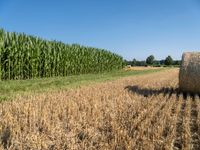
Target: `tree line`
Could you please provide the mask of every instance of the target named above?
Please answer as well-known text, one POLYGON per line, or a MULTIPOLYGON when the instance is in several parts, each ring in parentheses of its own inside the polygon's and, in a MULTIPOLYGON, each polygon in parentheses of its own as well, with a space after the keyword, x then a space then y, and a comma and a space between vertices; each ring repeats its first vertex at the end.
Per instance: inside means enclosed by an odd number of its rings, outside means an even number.
POLYGON ((173 60, 173 59, 170 55, 168 56, 164 59, 160 60, 156 60, 154 56, 155 55, 151 55, 147 57, 146 60, 140 61, 135 59, 135 58, 132 60, 131 61, 125 60, 126 65, 137 66, 153 66, 157 67, 166 66, 180 66, 181 62, 181 60, 173 60))

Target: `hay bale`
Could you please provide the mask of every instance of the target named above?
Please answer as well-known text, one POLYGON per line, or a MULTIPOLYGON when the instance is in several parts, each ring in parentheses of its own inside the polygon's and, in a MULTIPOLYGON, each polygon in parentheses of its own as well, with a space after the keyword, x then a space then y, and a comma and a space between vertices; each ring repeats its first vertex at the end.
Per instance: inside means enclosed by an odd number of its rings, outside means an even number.
POLYGON ((200 94, 200 52, 186 52, 188 53, 184 53, 182 57, 182 61, 179 74, 179 87, 181 91, 186 92, 192 93, 195 94, 200 94))

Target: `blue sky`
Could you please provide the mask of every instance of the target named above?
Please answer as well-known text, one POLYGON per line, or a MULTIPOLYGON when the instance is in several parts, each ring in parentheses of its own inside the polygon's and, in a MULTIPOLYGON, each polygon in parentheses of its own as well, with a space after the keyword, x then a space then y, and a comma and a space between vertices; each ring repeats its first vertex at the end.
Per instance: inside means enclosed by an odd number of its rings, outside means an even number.
POLYGON ((28 34, 35 35, 50 40, 59 40, 68 43, 78 43, 84 45, 107 49, 123 56, 124 58, 129 59, 135 58, 141 60, 145 59, 148 55, 153 54, 158 59, 162 59, 169 55, 170 55, 175 59, 180 59, 183 51, 196 50, 200 50, 200 0, 0 0, 0 27, 1 27, 8 31, 24 32, 28 34))

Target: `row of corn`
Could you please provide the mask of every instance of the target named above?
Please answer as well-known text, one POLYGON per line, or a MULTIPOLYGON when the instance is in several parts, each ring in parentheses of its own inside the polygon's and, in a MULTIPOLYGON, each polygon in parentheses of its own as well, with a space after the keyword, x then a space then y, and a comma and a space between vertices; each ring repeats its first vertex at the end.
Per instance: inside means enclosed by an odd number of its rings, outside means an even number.
POLYGON ((6 32, 0 28, 0 79, 2 80, 23 79, 40 78, 44 77, 63 76, 79 74, 94 73, 105 72, 122 68, 124 63, 122 57, 118 55, 102 49, 81 46, 77 44, 68 45, 61 42, 55 41, 50 41, 44 40, 40 38, 12 32, 6 32))

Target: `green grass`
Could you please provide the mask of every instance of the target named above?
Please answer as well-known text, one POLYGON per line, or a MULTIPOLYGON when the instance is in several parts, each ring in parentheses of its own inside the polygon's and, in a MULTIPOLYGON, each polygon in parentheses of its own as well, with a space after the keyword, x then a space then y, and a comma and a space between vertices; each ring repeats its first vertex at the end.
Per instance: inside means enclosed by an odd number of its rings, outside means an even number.
POLYGON ((153 70, 133 71, 125 71, 123 70, 106 73, 98 74, 92 74, 78 75, 63 77, 46 78, 38 79, 22 80, 18 80, 0 81, 0 101, 6 101, 4 100, 14 99, 14 98, 17 94, 36 93, 48 91, 63 90, 70 88, 76 88, 83 85, 93 84, 95 83, 102 82, 119 79, 119 78, 138 75, 147 74, 164 70, 167 68, 160 68, 162 69, 153 70))

